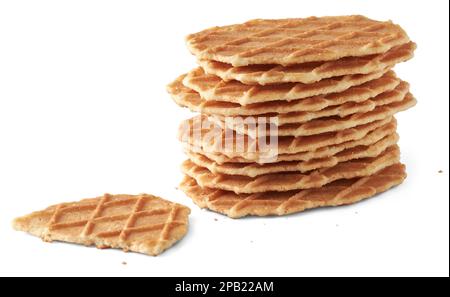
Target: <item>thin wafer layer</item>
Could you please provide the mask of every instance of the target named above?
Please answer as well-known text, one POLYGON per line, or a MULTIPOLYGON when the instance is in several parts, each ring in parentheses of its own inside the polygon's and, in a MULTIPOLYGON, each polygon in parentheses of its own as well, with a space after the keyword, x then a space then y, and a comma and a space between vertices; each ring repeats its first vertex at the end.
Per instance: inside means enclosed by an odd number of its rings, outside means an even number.
POLYGON ((209 60, 200 60, 199 65, 208 73, 218 76, 226 81, 236 80, 246 84, 254 85, 256 84, 263 85, 300 82, 308 84, 313 83, 327 78, 355 74, 366 74, 376 72, 388 68, 392 68, 395 64, 407 61, 414 56, 414 52, 417 46, 413 41, 405 44, 395 47, 384 53, 372 55, 356 57, 348 57, 336 60, 324 62, 313 62, 288 66, 274 65, 252 65, 240 67, 234 67, 230 64, 209 60))
POLYGON ((396 121, 394 120, 387 124, 369 133, 361 139, 353 141, 344 142, 339 144, 323 147, 313 151, 309 151, 293 154, 279 154, 276 159, 272 160, 258 159, 255 160, 251 159, 246 159, 242 157, 237 157, 231 158, 219 153, 210 153, 199 150, 195 150, 195 148, 188 148, 187 151, 199 153, 218 164, 235 163, 242 163, 246 164, 251 163, 261 164, 259 165, 281 162, 292 162, 294 161, 299 162, 301 161, 306 162, 315 159, 319 159, 328 158, 340 153, 345 150, 357 151, 361 149, 365 149, 386 137, 391 136, 395 133, 397 126, 396 121))
POLYGON ((230 191, 237 193, 259 193, 273 191, 281 192, 302 189, 318 188, 340 179, 349 179, 371 175, 387 167, 399 162, 400 156, 399 148, 396 145, 389 148, 377 157, 360 159, 344 162, 332 167, 313 171, 307 174, 297 173, 279 173, 260 176, 254 178, 243 176, 236 176, 220 174, 214 174, 204 167, 199 167, 189 160, 185 161, 182 166, 183 173, 195 179, 201 187, 220 189, 230 191))
MULTIPOLYGON (((256 115, 257 118, 266 117, 268 123, 271 117, 272 118, 276 117, 276 124, 280 126, 290 124, 297 124, 309 122, 319 118, 334 117, 338 117, 342 118, 348 116, 358 113, 366 113, 372 111, 379 106, 387 105, 395 102, 402 101, 408 93, 409 89, 409 84, 403 81, 393 90, 383 93, 373 98, 360 102, 349 102, 339 105, 331 106, 318 111, 294 112, 283 114, 269 113, 261 115, 256 115)), ((227 117, 220 115, 210 115, 222 121, 227 121, 230 123, 237 123, 248 117, 247 116, 231 117, 227 117)))
POLYGON ((406 177, 405 166, 399 163, 397 163, 382 170, 370 176, 360 178, 339 180, 319 188, 286 192, 268 192, 256 194, 237 194, 232 192, 215 189, 200 187, 195 180, 186 176, 179 188, 196 203, 200 208, 207 208, 211 210, 228 216, 232 218, 241 218, 247 216, 281 216, 301 212, 310 209, 321 207, 338 206, 352 204, 374 196, 391 188, 402 183, 406 177))
MULTIPOLYGON (((221 153, 231 158, 240 157, 251 160, 263 159, 272 156, 273 152, 272 139, 254 139, 246 135, 238 134, 229 130, 224 130, 219 126, 211 122, 205 117, 198 116, 186 121, 181 124, 179 134, 179 140, 183 143, 201 151, 211 153, 221 153)), ((361 139, 371 132, 393 121, 392 117, 370 123, 341 131, 331 132, 316 135, 297 137, 278 137, 276 142, 277 156, 285 154, 294 154, 304 152, 314 151, 321 148, 347 142, 361 139)))
POLYGON ((252 20, 242 24, 212 28, 187 36, 188 49, 199 59, 213 60, 231 64, 235 66, 244 66, 254 64, 271 64, 290 65, 318 61, 329 61, 351 56, 362 56, 383 53, 396 46, 410 42, 409 38, 401 27, 390 22, 382 22, 369 19, 363 16, 339 16, 335 17, 313 17, 301 19, 263 20, 252 20))
MULTIPOLYGON (((392 117, 399 112, 404 111, 416 105, 417 101, 409 92, 402 101, 396 102, 386 105, 376 107, 374 110, 364 113, 357 113, 342 118, 337 116, 317 119, 305 123, 295 124, 290 124, 279 126, 276 132, 276 135, 281 136, 295 136, 295 137, 319 134, 347 129, 357 126, 392 117)), ((242 123, 237 125, 233 121, 227 120, 223 122, 212 117, 211 119, 222 127, 235 130, 239 133, 248 135, 253 138, 258 137, 258 129, 257 125, 246 125, 242 123)), ((271 131, 265 131, 267 136, 271 131)))
POLYGON ((364 94, 369 94, 366 99, 373 97, 381 93, 394 88, 400 83, 394 72, 387 69, 378 72, 362 75, 361 74, 329 78, 312 84, 292 83, 262 86, 258 85, 246 85, 236 81, 231 81, 227 82, 214 75, 206 74, 202 68, 196 68, 187 74, 183 80, 183 84, 187 87, 199 93, 204 100, 237 103, 243 106, 258 103, 276 101, 289 101, 302 99, 310 97, 322 95, 327 99, 327 94, 330 94, 328 99, 345 96, 360 96, 364 94))
POLYGON ((15 230, 24 231, 41 238, 45 241, 60 241, 88 245, 94 245, 100 248, 116 248, 157 256, 181 239, 187 233, 188 225, 189 208, 165 200, 151 195, 144 194, 135 196, 131 195, 106 195, 102 197, 84 200, 77 202, 59 204, 17 219, 12 223, 15 230))
MULTIPOLYGON (((238 103, 233 103, 221 101, 209 101, 202 99, 198 93, 186 87, 181 83, 185 76, 181 76, 167 87, 168 92, 170 93, 173 100, 181 107, 186 107, 195 112, 219 116, 243 116, 300 113, 299 117, 309 117, 308 113, 321 111, 331 107, 342 106, 342 110, 352 109, 357 104, 362 103, 370 99, 377 98, 388 92, 396 90, 402 93, 410 86, 399 80, 393 72, 388 72, 383 78, 370 82, 365 85, 348 90, 342 93, 334 94, 330 94, 326 96, 318 96, 292 101, 275 101, 251 104, 244 106, 238 103), (351 106, 343 105, 348 103, 351 106)), ((389 96, 396 96, 398 101, 399 95, 390 93, 389 96)))
POLYGON ((252 177, 276 173, 289 172, 297 172, 304 173, 318 169, 336 166, 340 163, 356 159, 367 158, 372 158, 378 156, 389 147, 395 145, 398 141, 399 137, 396 133, 386 137, 379 141, 369 146, 359 146, 344 150, 336 155, 325 158, 318 159, 314 159, 307 161, 289 161, 265 164, 261 165, 256 163, 231 163, 219 164, 201 154, 192 152, 187 153, 189 160, 197 166, 207 168, 212 174, 238 175, 252 177))

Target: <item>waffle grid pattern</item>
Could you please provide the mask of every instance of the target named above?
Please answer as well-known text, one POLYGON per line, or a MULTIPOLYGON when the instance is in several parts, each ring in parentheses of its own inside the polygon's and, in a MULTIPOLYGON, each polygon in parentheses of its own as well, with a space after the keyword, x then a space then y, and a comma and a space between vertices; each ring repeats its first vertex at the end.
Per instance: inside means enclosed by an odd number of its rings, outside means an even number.
POLYGON ((249 163, 231 163, 219 164, 203 155, 198 153, 188 152, 187 154, 190 160, 197 166, 207 168, 212 174, 220 174, 241 176, 256 177, 262 175, 285 172, 295 172, 306 173, 314 170, 336 166, 340 163, 363 158, 373 158, 379 155, 389 147, 397 143, 399 138, 398 134, 394 133, 373 144, 366 146, 359 146, 347 149, 332 156, 318 159, 313 159, 306 161, 290 161, 265 164, 249 163))
MULTIPOLYGON (((346 102, 340 105, 333 105, 317 111, 309 111, 285 113, 281 114, 271 113, 264 115, 267 117, 277 117, 277 124, 280 126, 290 124, 301 124, 322 118, 337 117, 342 118, 359 113, 365 113, 370 112, 380 106, 388 105, 397 102, 402 101, 409 92, 409 84, 403 81, 393 90, 382 93, 374 97, 361 102, 346 102)), ((211 117, 216 118, 222 121, 226 120, 231 123, 234 123, 234 119, 239 119, 247 116, 232 117, 228 117, 220 115, 212 115, 211 117)))
POLYGON ((324 62, 314 62, 288 66, 274 65, 251 65, 240 67, 233 67, 232 65, 210 60, 202 60, 198 61, 199 65, 209 74, 217 75, 225 81, 237 80, 245 84, 253 85, 257 84, 262 85, 299 82, 308 84, 332 77, 356 74, 367 74, 380 71, 394 66, 395 64, 407 61, 413 57, 417 45, 410 41, 409 43, 395 47, 385 53, 373 55, 357 57, 350 57, 332 61, 324 62))
MULTIPOLYGON (((333 98, 338 95, 343 96, 353 95, 362 93, 370 96, 368 97, 361 96, 361 101, 375 96, 387 90, 379 91, 384 87, 391 86, 396 83, 391 89, 395 88, 400 82, 393 72, 386 69, 382 71, 364 75, 353 75, 330 78, 311 84, 294 83, 262 86, 256 85, 246 85, 236 81, 225 82, 216 76, 206 74, 201 68, 197 68, 187 74, 182 83, 187 87, 199 93, 202 99, 212 101, 221 101, 235 103, 245 106, 251 104, 275 101, 292 101, 320 95, 325 98, 333 98)), ((314 98, 316 101, 320 98, 314 98)))
MULTIPOLYGON (((383 139, 390 135, 394 135, 396 130, 397 125, 395 121, 393 121, 385 125, 372 131, 362 138, 358 140, 345 142, 335 145, 323 147, 313 151, 308 151, 295 154, 280 154, 277 159, 276 162, 309 161, 314 159, 327 158, 336 155, 347 149, 354 149, 358 147, 364 147, 369 146, 383 139)), ((197 151, 192 148, 187 151, 196 152, 205 156, 220 165, 228 163, 254 163, 259 165, 268 164, 267 162, 264 163, 257 160, 246 159, 241 156, 239 157, 230 158, 220 153, 210 153, 199 150, 197 151)))
MULTIPOLYGON (((265 154, 270 154, 271 152, 259 146, 259 141, 245 135, 235 134, 234 141, 242 141, 245 145, 241 148, 235 144, 230 147, 225 146, 227 134, 224 130, 220 129, 215 130, 216 125, 209 123, 212 125, 204 125, 198 130, 194 122, 199 121, 204 123, 209 121, 207 119, 195 118, 185 122, 181 127, 179 134, 179 140, 190 147, 192 146, 196 149, 206 152, 213 153, 220 153, 230 158, 241 157, 251 160, 263 159, 265 154), (198 139, 196 135, 202 135, 198 139)), ((304 136, 298 137, 279 137, 278 142, 278 154, 293 154, 311 151, 315 151, 321 148, 335 145, 351 141, 359 140, 363 138, 371 132, 395 120, 392 118, 387 118, 382 120, 344 130, 317 135, 304 136)))
POLYGON ((396 78, 392 72, 389 72, 382 77, 362 85, 346 90, 345 92, 305 98, 300 100, 284 101, 271 101, 246 105, 242 105, 238 103, 211 100, 211 101, 202 99, 198 92, 184 86, 181 81, 184 76, 180 77, 168 86, 168 90, 171 95, 173 100, 180 106, 189 108, 193 111, 209 115, 215 115, 231 117, 248 116, 276 115, 282 118, 287 117, 289 113, 300 112, 321 112, 330 107, 340 106, 346 103, 362 103, 379 96, 383 97, 389 94, 385 94, 399 87, 404 90, 408 85, 396 78))
POLYGON ((304 174, 300 173, 284 173, 263 175, 255 178, 211 173, 207 168, 197 166, 190 160, 185 161, 182 166, 183 172, 187 175, 195 179, 201 187, 214 188, 230 191, 237 193, 257 193, 273 191, 282 192, 300 189, 318 188, 339 179, 349 179, 371 175, 387 167, 398 163, 400 158, 400 151, 396 145, 389 148, 377 157, 361 159, 344 162, 332 167, 321 169, 304 174))
POLYGON ((99 248, 120 248, 126 251, 134 251, 154 255, 158 255, 182 237, 187 230, 187 218, 190 211, 186 207, 165 201, 153 196, 144 194, 136 196, 126 195, 114 195, 105 194, 102 198, 89 199, 73 203, 64 203, 16 220, 15 224, 18 229, 31 229, 36 228, 40 229, 37 235, 50 242, 56 240, 78 243, 86 245, 95 245, 99 248), (43 225, 32 223, 33 218, 41 218, 49 217, 48 222, 44 223, 42 219, 37 222, 43 225))
MULTIPOLYGON (((394 116, 398 112, 404 111, 416 105, 416 100, 409 92, 402 101, 394 102, 390 104, 376 107, 375 109, 365 113, 355 113, 342 118, 336 116, 312 120, 305 123, 290 124, 281 126, 279 126, 277 132, 279 136, 293 136, 295 137, 316 135, 324 133, 343 130, 366 124, 394 116)), ((216 123, 225 128, 232 129, 239 133, 247 135, 253 138, 260 137, 258 128, 243 124, 237 125, 231 121, 227 121, 223 122, 217 119, 210 118, 216 123)))
POLYGON ((186 176, 179 187, 200 207, 209 209, 237 219, 247 216, 281 216, 301 212, 310 209, 321 207, 337 206, 355 203, 368 198, 385 191, 403 182, 406 177, 405 167, 401 164, 395 164, 384 169, 371 176, 350 180, 340 180, 319 188, 305 190, 286 192, 271 192, 251 194, 237 194, 232 192, 209 188, 204 187, 200 187, 194 179, 186 176))
POLYGON ((345 17, 333 17, 275 20, 255 20, 239 25, 213 28, 188 36, 187 41, 189 49, 199 59, 213 60, 228 63, 234 66, 245 66, 251 64, 272 64, 287 65, 298 64, 307 62, 336 60, 348 56, 362 56, 386 52, 393 47, 409 42, 409 38, 401 28, 391 22, 378 22, 362 16, 349 16, 345 17))

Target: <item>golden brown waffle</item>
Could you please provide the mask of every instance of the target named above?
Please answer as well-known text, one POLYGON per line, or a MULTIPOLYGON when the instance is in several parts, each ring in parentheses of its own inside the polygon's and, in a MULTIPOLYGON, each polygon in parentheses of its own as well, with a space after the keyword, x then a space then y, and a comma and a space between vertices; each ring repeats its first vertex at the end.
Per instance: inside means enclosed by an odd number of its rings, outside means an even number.
MULTIPOLYGON (((279 126, 276 132, 277 136, 306 136, 319 134, 347 129, 391 117, 397 113, 409 109, 416 105, 416 99, 409 92, 402 101, 396 102, 387 105, 377 106, 374 110, 364 113, 357 113, 342 118, 337 116, 317 119, 305 123, 295 124, 290 124, 279 126)), ((231 121, 228 120, 224 122, 211 117, 211 120, 217 123, 222 127, 235 130, 239 133, 248 135, 253 138, 258 137, 258 127, 241 124, 237 125, 231 121)), ((264 132, 268 135, 271 131, 264 132)))
POLYGON ((385 191, 393 187, 402 183, 406 177, 406 174, 404 165, 397 163, 382 170, 370 176, 360 178, 339 180, 319 188, 304 190, 285 192, 269 192, 254 194, 236 194, 232 192, 208 188, 203 188, 198 185, 195 180, 187 176, 181 184, 179 188, 187 194, 199 207, 208 209, 228 216, 232 218, 239 218, 247 216, 278 216, 296 213, 309 209, 321 207, 346 205, 355 203, 385 191))
POLYGON ((41 238, 45 241, 60 241, 88 245, 94 245, 100 248, 117 248, 156 256, 169 248, 187 234, 188 224, 189 208, 162 199, 151 195, 144 194, 136 196, 128 195, 106 195, 102 197, 84 200, 77 202, 59 204, 17 219, 13 223, 14 229, 24 231, 41 238))
POLYGON ((397 126, 396 121, 394 120, 389 123, 369 133, 362 138, 358 140, 345 142, 335 145, 323 147, 313 151, 302 152, 295 154, 279 154, 275 160, 265 160, 258 159, 254 160, 241 157, 230 158, 225 155, 218 153, 210 153, 194 149, 196 148, 187 148, 186 152, 196 152, 205 156, 209 159, 219 164, 234 163, 255 163, 260 165, 281 162, 292 162, 294 161, 299 162, 301 161, 306 162, 315 159, 319 159, 328 158, 340 153, 345 150, 349 150, 353 152, 357 152, 363 150, 380 141, 384 138, 392 137, 395 133, 397 126))
POLYGON ((288 66, 274 65, 252 65, 240 67, 234 67, 230 64, 218 62, 210 60, 200 60, 199 64, 207 73, 216 75, 226 81, 236 80, 246 84, 254 85, 257 84, 261 85, 299 82, 309 84, 328 78, 346 75, 359 74, 366 74, 381 71, 384 69, 393 67, 397 63, 404 62, 412 58, 416 47, 416 43, 411 42, 395 47, 385 53, 358 57, 348 57, 337 60, 324 62, 313 62, 288 66))
MULTIPOLYGON (((323 110, 329 107, 334 107, 348 103, 361 103, 379 96, 386 96, 380 95, 390 91, 397 90, 403 92, 410 87, 405 83, 400 81, 393 72, 388 72, 384 77, 370 82, 362 86, 352 88, 344 92, 336 94, 329 94, 325 96, 318 96, 292 101, 275 101, 252 104, 244 106, 237 103, 233 103, 220 101, 211 101, 203 100, 198 93, 184 86, 181 82, 185 76, 181 76, 166 88, 176 103, 183 107, 187 107, 193 111, 210 115, 227 116, 241 116, 282 114, 302 112, 315 112, 323 110)), ((387 96, 396 96, 398 101, 404 98, 391 93, 387 96)), ((343 106, 342 109, 348 109, 353 107, 343 106)))
POLYGON ((367 158, 372 158, 378 156, 389 147, 395 145, 398 141, 399 137, 396 133, 386 137, 379 141, 369 146, 360 146, 348 149, 328 158, 314 159, 307 161, 288 161, 261 165, 256 163, 231 163, 219 164, 199 153, 187 152, 188 157, 196 166, 207 168, 212 174, 238 175, 252 177, 276 173, 287 172, 298 172, 305 173, 314 170, 335 166, 339 163, 345 162, 356 159, 367 158))
POLYGON ((242 24, 212 28, 187 36, 188 49, 199 59, 213 60, 231 64, 235 66, 244 66, 254 64, 274 64, 287 65, 298 64, 307 62, 336 60, 344 57, 355 56, 362 56, 383 53, 396 46, 410 42, 409 38, 401 27, 390 22, 380 22, 361 16, 340 16, 336 17, 313 17, 301 19, 263 20, 253 20, 242 24))
POLYGON ((230 191, 237 193, 259 193, 273 191, 281 192, 301 189, 318 188, 337 180, 342 179, 350 179, 358 177, 369 176, 387 167, 399 162, 400 156, 399 148, 396 145, 389 148, 377 157, 360 159, 344 162, 332 167, 320 169, 307 174, 297 173, 278 173, 259 176, 255 178, 211 173, 208 169, 196 165, 190 160, 185 161, 182 166, 183 173, 195 179, 201 187, 220 189, 230 191))
MULTIPOLYGON (((373 98, 360 102, 349 102, 339 105, 331 106, 318 111, 312 111, 294 112, 283 114, 269 113, 261 115, 257 115, 254 117, 267 117, 267 123, 272 116, 277 118, 276 124, 280 126, 290 124, 294 124, 305 123, 320 118, 333 117, 344 117, 358 113, 366 113, 374 110, 376 107, 386 105, 403 100, 409 91, 409 84, 403 81, 393 90, 385 92, 373 98)), ((220 115, 213 115, 211 116, 224 121, 229 121, 229 123, 233 123, 238 122, 248 117, 246 116, 233 117, 220 115)))
MULTIPOLYGON (((186 121, 181 124, 179 134, 179 140, 187 145, 189 145, 203 152, 212 153, 220 153, 225 155, 230 158, 239 157, 251 160, 263 159, 272 154, 270 142, 264 143, 268 145, 268 149, 261 145, 261 141, 253 139, 246 135, 238 134, 223 130, 218 126, 213 124, 205 117, 198 116, 186 121), (238 146, 239 143, 244 143, 243 147, 238 146), (198 127, 197 123, 204 123, 198 127)), ((319 148, 336 145, 342 143, 361 139, 374 130, 394 121, 392 118, 382 120, 340 131, 324 133, 316 135, 297 137, 279 137, 277 145, 278 151, 278 155, 287 154, 295 154, 303 152, 315 151, 319 148)))
POLYGON ((221 101, 235 103, 245 106, 251 104, 275 101, 292 101, 320 95, 326 98, 328 93, 331 98, 336 98, 340 96, 344 96, 368 94, 370 95, 364 99, 368 99, 388 90, 391 90, 401 82, 395 75, 395 73, 386 69, 382 71, 363 75, 360 74, 330 78, 311 84, 291 83, 261 86, 262 85, 246 85, 236 81, 232 81, 226 82, 214 75, 206 74, 202 68, 196 68, 185 76, 182 83, 187 87, 192 89, 200 94, 201 98, 208 101, 221 101))

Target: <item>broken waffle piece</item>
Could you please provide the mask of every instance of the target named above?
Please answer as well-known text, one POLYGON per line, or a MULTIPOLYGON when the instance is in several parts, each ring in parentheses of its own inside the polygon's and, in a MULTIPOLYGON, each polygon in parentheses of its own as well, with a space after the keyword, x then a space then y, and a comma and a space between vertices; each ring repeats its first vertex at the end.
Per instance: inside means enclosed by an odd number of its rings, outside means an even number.
POLYGON ((46 242, 59 241, 73 243, 101 248, 114 248, 156 256, 162 253, 184 237, 188 230, 188 220, 190 209, 182 205, 170 202, 158 197, 146 194, 136 195, 115 195, 105 194, 104 196, 91 199, 82 200, 78 202, 64 203, 52 206, 44 210, 32 213, 14 220, 13 225, 14 229, 26 232, 41 238, 46 242))

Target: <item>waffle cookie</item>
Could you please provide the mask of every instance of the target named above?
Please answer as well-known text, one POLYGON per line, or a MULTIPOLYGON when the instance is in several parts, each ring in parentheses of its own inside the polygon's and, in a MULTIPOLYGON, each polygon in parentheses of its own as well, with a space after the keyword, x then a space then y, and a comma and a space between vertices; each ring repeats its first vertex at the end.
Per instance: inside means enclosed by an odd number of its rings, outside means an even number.
MULTIPOLYGON (((402 101, 376 107, 374 110, 364 113, 357 113, 343 117, 336 116, 332 117, 320 118, 303 123, 293 124, 288 124, 279 126, 276 132, 278 136, 295 136, 293 137, 314 135, 343 130, 391 117, 397 113, 409 109, 416 105, 416 99, 409 92, 402 101)), ((211 119, 222 127, 232 129, 239 133, 248 135, 253 138, 258 137, 258 127, 249 125, 240 124, 236 124, 231 120, 227 120, 224 122, 220 120, 215 120, 212 116, 211 119)), ((269 135, 271 131, 266 131, 264 135, 269 135)))
POLYGON ((306 161, 283 161, 275 163, 262 164, 252 163, 228 163, 220 164, 199 153, 187 152, 190 161, 200 167, 207 168, 211 173, 228 175, 253 177, 275 173, 292 172, 297 172, 304 173, 318 169, 336 166, 340 163, 356 159, 369 158, 378 156, 389 147, 395 145, 399 139, 398 133, 396 133, 385 137, 385 138, 369 146, 358 146, 344 150, 332 156, 318 159, 313 159, 306 161))
POLYGON ((199 186, 194 179, 186 176, 179 188, 201 208, 205 208, 228 216, 232 218, 241 218, 247 216, 281 216, 301 212, 310 209, 322 207, 337 206, 352 204, 374 196, 402 183, 406 177, 405 166, 399 163, 397 163, 369 176, 352 179, 342 179, 318 188, 285 192, 268 192, 253 194, 237 194, 233 192, 199 186))
MULTIPOLYGON (((272 153, 261 146, 261 140, 252 138, 247 135, 239 134, 233 132, 229 133, 205 118, 197 117, 181 124, 179 136, 180 141, 204 152, 219 153, 223 154, 230 158, 237 157, 241 157, 252 160, 261 159, 266 155, 272 153), (207 123, 197 128, 196 122, 207 123), (239 146, 238 143, 244 143, 243 147, 239 146), (231 136, 230 140, 226 139, 231 136), (224 144, 231 144, 228 146, 224 144)), ((277 155, 284 154, 293 154, 314 151, 320 148, 340 144, 346 142, 362 139, 371 132, 394 121, 393 117, 381 120, 352 128, 339 131, 307 136, 295 137, 290 136, 286 137, 279 137, 277 145, 277 155)))
POLYGON ((55 205, 48 208, 14 220, 13 226, 16 230, 24 231, 41 238, 46 242, 59 241, 74 243, 88 246, 93 245, 99 248, 116 248, 155 256, 160 254, 184 237, 188 229, 188 217, 190 213, 189 208, 162 199, 151 195, 144 194, 135 196, 129 195, 111 195, 107 194, 101 197, 74 202, 55 205))
POLYGON ((401 27, 390 22, 382 22, 369 19, 363 16, 339 16, 335 17, 314 17, 299 19, 269 20, 253 20, 242 24, 212 28, 187 36, 187 43, 189 50, 199 59, 213 60, 230 64, 234 66, 243 66, 255 64, 268 64, 291 65, 308 62, 337 60, 344 57, 365 56, 375 54, 384 53, 395 47, 410 42, 409 38, 401 27))
MULTIPOLYGON (((284 115, 289 113, 308 112, 316 112, 324 110, 330 107, 347 109, 346 103, 359 107, 361 105, 355 103, 362 103, 370 99, 378 98, 378 96, 385 97, 387 92, 398 91, 405 94, 405 90, 409 89, 409 85, 397 78, 393 72, 389 72, 381 78, 361 86, 355 87, 343 92, 330 94, 323 96, 315 96, 299 100, 285 101, 273 101, 244 105, 237 103, 202 99, 198 92, 184 86, 182 82, 185 76, 181 76, 167 87, 168 92, 170 93, 173 99, 179 106, 188 108, 195 112, 211 115, 232 117, 239 116, 256 116, 270 114, 284 115)), ((397 100, 401 100, 403 97, 399 98, 397 93, 397 100)), ((393 95, 390 92, 389 96, 393 95)))
POLYGON ((295 172, 293 173, 279 173, 260 176, 254 178, 243 176, 238 176, 219 174, 214 174, 206 168, 197 166, 190 160, 185 161, 182 166, 183 173, 195 179, 201 187, 215 188, 230 191, 237 193, 257 193, 273 191, 283 192, 293 190, 301 189, 318 188, 339 179, 349 179, 371 175, 387 167, 399 162, 400 156, 399 148, 395 145, 387 149, 377 157, 360 159, 344 162, 332 167, 321 169, 304 174, 295 172))
POLYGON ((334 145, 322 147, 318 149, 294 154, 279 154, 276 159, 269 162, 270 160, 259 159, 255 160, 251 159, 246 159, 243 157, 235 157, 231 158, 219 153, 211 153, 199 150, 192 147, 187 149, 188 154, 191 153, 198 153, 204 156, 218 164, 221 165, 228 163, 243 163, 247 164, 252 163, 256 165, 261 165, 280 162, 304 161, 304 162, 316 159, 328 158, 336 155, 345 150, 349 150, 355 152, 362 150, 366 151, 371 146, 385 138, 394 135, 397 127, 396 121, 394 120, 383 126, 374 130, 359 140, 345 142, 334 145))
POLYGON ((204 100, 221 101, 235 103, 245 106, 251 104, 275 101, 292 101, 322 95, 328 100, 336 99, 337 96, 359 96, 368 98, 373 97, 381 93, 395 88, 400 82, 393 72, 388 69, 364 75, 353 75, 337 77, 325 79, 313 84, 291 83, 261 86, 259 85, 246 85, 236 81, 225 82, 217 76, 206 74, 201 68, 197 68, 186 75, 182 81, 185 86, 199 93, 204 100), (332 97, 326 97, 328 93, 332 97))
MULTIPOLYGON (((276 117, 277 119, 276 123, 279 125, 296 124, 309 122, 316 119, 334 117, 339 117, 341 118, 358 113, 366 113, 372 111, 377 107, 386 105, 403 100, 409 91, 409 83, 402 81, 394 90, 388 91, 367 100, 359 102, 348 102, 338 105, 333 105, 318 111, 305 111, 285 113, 277 114, 279 113, 266 113, 257 115, 258 118, 265 117, 269 119, 272 117, 276 117)), ((234 117, 215 114, 211 116, 222 121, 227 121, 231 123, 240 121, 242 118, 246 118, 248 116, 242 115, 234 117)))
POLYGON ((251 65, 239 67, 234 67, 230 64, 209 60, 199 60, 198 63, 207 73, 218 76, 225 81, 237 80, 245 84, 255 85, 256 84, 263 85, 300 82, 307 84, 314 83, 327 78, 347 75, 360 74, 367 74, 380 71, 393 67, 396 64, 407 61, 413 57, 416 46, 412 41, 395 47, 386 52, 372 55, 355 57, 348 57, 336 60, 314 62, 285 66, 273 64, 261 65, 251 65))

